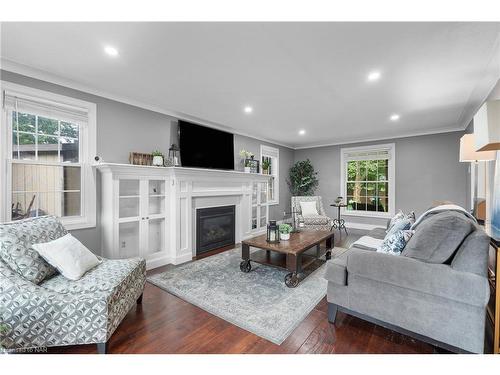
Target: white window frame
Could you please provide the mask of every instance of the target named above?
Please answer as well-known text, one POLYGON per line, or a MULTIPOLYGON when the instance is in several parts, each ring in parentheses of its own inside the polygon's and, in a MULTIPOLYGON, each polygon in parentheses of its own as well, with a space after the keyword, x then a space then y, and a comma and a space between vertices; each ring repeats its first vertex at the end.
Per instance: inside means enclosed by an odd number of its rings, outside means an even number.
POLYGON ((345 148, 341 148, 340 153, 340 184, 341 196, 345 198, 346 196, 347 169, 346 168, 346 154, 353 152, 368 152, 383 149, 389 149, 388 171, 389 205, 389 209, 387 213, 369 211, 347 210, 346 208, 342 208, 342 215, 349 216, 371 217, 378 218, 389 218, 395 215, 395 143, 390 143, 388 144, 378 144, 366 146, 353 147, 345 148))
MULTIPOLYGON (((81 211, 79 216, 71 216, 61 217, 61 221, 66 228, 70 230, 96 227, 96 172, 93 166, 93 159, 96 154, 96 104, 73 98, 4 81, 0 81, 0 86, 2 97, 2 112, 0 122, 0 175, 6 177, 0 179, 0 222, 11 221, 12 187, 12 130, 10 125, 9 116, 11 110, 5 106, 5 92, 13 93, 39 101, 46 104, 63 105, 84 109, 88 114, 87 122, 79 123, 80 130, 79 141, 80 152, 79 157, 79 165, 82 171, 81 178, 81 211)), ((26 161, 30 164, 37 164, 36 161, 26 161)))
MULTIPOLYGON (((260 163, 262 163, 262 159, 265 155, 265 157, 269 157, 276 160, 276 162, 271 174, 274 178, 274 200, 268 200, 268 205, 279 205, 279 190, 280 186, 279 173, 279 162, 280 164, 279 155, 279 150, 280 149, 264 145, 260 145, 260 163)), ((269 187, 267 191, 270 191, 269 187)))

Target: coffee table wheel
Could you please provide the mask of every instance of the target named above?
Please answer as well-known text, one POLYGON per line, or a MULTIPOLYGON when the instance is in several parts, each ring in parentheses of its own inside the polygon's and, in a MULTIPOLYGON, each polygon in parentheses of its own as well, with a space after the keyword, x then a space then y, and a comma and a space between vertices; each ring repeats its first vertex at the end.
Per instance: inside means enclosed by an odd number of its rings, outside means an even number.
POLYGON ((325 255, 326 260, 330 260, 331 258, 331 251, 327 251, 325 255))
POLYGON ((296 273, 294 272, 290 273, 285 276, 285 285, 290 288, 294 288, 298 286, 299 282, 299 278, 298 278, 296 273))
POLYGON ((245 273, 246 273, 250 272, 252 267, 251 266, 250 260, 243 260, 240 264, 240 270, 245 273))

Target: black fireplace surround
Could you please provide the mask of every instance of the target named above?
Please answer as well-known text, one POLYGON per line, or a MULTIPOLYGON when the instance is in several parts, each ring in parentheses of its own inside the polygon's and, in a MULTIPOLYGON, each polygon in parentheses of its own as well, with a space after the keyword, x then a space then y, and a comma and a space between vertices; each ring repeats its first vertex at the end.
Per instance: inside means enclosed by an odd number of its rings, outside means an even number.
POLYGON ((235 205, 224 206, 196 209, 196 253, 197 255, 226 246, 235 244, 235 205))

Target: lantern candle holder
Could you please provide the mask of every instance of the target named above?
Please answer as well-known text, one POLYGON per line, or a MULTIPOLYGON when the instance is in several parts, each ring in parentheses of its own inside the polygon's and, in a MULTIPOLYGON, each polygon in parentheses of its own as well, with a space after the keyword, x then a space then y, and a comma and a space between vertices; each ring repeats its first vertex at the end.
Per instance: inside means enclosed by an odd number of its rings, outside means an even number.
POLYGON ((170 164, 174 166, 179 166, 179 161, 178 152, 180 151, 179 147, 175 144, 174 145, 173 143, 169 149, 168 158, 170 160, 170 164))
POLYGON ((266 241, 269 243, 279 243, 279 227, 276 222, 275 220, 270 220, 267 226, 267 236, 266 241))

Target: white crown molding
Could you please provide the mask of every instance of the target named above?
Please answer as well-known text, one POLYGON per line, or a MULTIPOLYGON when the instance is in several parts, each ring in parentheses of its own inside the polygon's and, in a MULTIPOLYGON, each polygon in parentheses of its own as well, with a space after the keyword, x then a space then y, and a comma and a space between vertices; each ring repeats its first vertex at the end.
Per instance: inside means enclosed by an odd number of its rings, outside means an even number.
POLYGON ((0 58, 0 69, 25 76, 79 91, 119 102, 148 110, 166 115, 174 119, 183 120, 199 124, 238 135, 255 139, 264 142, 291 149, 295 149, 289 144, 284 143, 260 137, 247 133, 239 131, 230 127, 181 112, 150 105, 128 97, 122 96, 96 89, 92 87, 73 80, 38 69, 4 58, 0 58))
POLYGON ((339 146, 351 144, 372 142, 387 141, 396 139, 413 137, 420 136, 439 134, 460 131, 464 131, 465 127, 460 126, 442 129, 418 132, 413 132, 396 136, 388 137, 384 137, 364 138, 357 140, 352 140, 337 142, 329 143, 315 144, 303 146, 295 146, 294 149, 297 150, 315 148, 334 146, 339 146))

